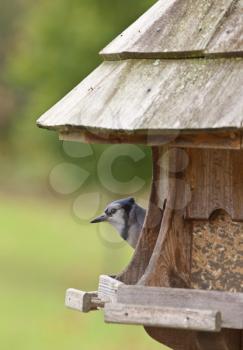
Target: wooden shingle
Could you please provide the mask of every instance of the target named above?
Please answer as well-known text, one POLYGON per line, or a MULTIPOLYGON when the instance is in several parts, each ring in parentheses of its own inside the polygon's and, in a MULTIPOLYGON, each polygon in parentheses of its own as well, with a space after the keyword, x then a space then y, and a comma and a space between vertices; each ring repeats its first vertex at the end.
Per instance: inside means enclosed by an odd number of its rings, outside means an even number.
POLYGON ((105 62, 70 93, 40 118, 38 122, 40 126, 65 131, 66 128, 87 128, 92 131, 99 130, 115 131, 138 132, 160 131, 224 129, 226 128, 237 129, 242 127, 243 117, 243 103, 241 98, 243 91, 243 59, 233 58, 235 59, 212 59, 208 60, 202 59, 170 60, 130 60, 119 62, 105 62))
POLYGON ((242 38, 239 37, 243 29, 243 22, 241 9, 243 4, 235 4, 235 1, 229 0, 208 0, 204 1, 198 0, 173 0, 167 1, 159 0, 154 6, 113 41, 104 49, 101 52, 102 58, 107 59, 150 58, 163 58, 196 57, 218 52, 218 46, 222 55, 226 49, 228 55, 232 51, 233 56, 238 50, 242 53, 242 38), (214 39, 214 34, 219 30, 219 34, 214 39))
POLYGON ((205 52, 209 54, 225 56, 243 56, 243 0, 241 0, 234 4, 233 9, 224 20, 216 32, 209 44, 205 52))

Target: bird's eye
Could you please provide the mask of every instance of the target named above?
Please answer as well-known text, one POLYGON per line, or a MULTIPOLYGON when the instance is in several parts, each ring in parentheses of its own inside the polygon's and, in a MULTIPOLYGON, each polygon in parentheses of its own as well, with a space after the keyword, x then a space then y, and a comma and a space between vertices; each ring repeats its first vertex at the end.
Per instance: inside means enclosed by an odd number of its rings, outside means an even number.
POLYGON ((112 215, 116 213, 117 210, 116 209, 112 209, 111 212, 112 215))

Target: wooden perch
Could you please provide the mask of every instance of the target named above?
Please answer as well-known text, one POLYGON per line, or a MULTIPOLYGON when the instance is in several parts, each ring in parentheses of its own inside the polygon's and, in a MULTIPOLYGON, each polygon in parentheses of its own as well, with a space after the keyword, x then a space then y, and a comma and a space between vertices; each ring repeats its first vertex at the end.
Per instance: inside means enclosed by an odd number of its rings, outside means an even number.
POLYGON ((86 313, 104 306, 104 303, 99 299, 98 298, 97 292, 86 292, 74 289, 69 289, 66 291, 65 304, 66 306, 72 309, 86 313))
POLYGON ((68 289, 66 292, 65 301, 65 305, 70 308, 78 311, 86 313, 93 310, 97 310, 99 308, 103 308, 106 303, 112 302, 116 302, 117 298, 117 293, 118 287, 123 285, 123 283, 109 276, 105 275, 100 276, 98 292, 87 292, 75 289, 68 289))
POLYGON ((243 329, 243 293, 235 293, 216 291, 196 290, 192 289, 147 287, 141 286, 122 286, 118 289, 117 302, 122 304, 139 305, 157 307, 165 307, 179 309, 206 310, 207 309, 221 312, 222 318, 222 328, 243 329))
POLYGON ((114 303, 109 303, 105 305, 105 321, 109 323, 113 323, 130 324, 169 328, 185 329, 201 331, 218 332, 221 330, 221 315, 219 311, 197 309, 181 308, 174 308, 151 306, 114 303))

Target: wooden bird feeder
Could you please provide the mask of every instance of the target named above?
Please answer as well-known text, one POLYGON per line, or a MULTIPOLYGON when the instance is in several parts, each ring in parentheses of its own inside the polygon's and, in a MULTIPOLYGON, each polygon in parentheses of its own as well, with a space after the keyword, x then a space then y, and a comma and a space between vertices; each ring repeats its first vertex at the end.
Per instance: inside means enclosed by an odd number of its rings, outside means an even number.
POLYGON ((151 146, 153 157, 153 178, 150 199, 145 222, 132 260, 126 269, 115 277, 101 276, 97 292, 84 292, 71 289, 67 291, 66 305, 83 312, 104 308, 105 322, 143 325, 150 336, 175 350, 243 350, 243 145, 243 40, 243 2, 230 0, 159 0, 154 6, 101 52, 104 62, 79 85, 38 120, 39 127, 57 130, 62 140, 74 140, 91 143, 116 143, 145 144, 151 146))

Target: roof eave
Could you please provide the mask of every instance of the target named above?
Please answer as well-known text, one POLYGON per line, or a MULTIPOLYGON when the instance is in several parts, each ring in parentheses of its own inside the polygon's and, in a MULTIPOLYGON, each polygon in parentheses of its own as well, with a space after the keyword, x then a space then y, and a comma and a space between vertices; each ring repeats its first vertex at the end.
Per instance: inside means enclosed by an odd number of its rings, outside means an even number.
POLYGON ((96 128, 78 127, 73 127, 69 125, 55 126, 44 126, 39 123, 37 125, 42 128, 58 131, 60 140, 67 141, 75 141, 94 144, 140 144, 150 146, 155 146, 169 144, 174 147, 203 148, 232 149, 241 149, 243 144, 242 136, 243 130, 236 127, 212 129, 174 130, 116 130, 96 128))

